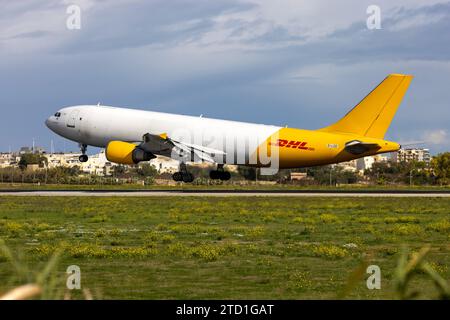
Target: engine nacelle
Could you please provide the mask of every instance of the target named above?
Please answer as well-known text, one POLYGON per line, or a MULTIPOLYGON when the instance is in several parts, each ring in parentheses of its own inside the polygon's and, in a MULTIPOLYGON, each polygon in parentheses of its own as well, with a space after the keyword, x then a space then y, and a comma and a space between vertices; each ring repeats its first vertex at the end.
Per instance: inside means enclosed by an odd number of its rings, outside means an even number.
POLYGON ((156 157, 153 153, 147 152, 135 145, 131 143, 120 141, 112 141, 107 144, 106 150, 106 158, 110 161, 116 163, 129 165, 133 165, 138 163, 142 161, 148 161, 156 157))

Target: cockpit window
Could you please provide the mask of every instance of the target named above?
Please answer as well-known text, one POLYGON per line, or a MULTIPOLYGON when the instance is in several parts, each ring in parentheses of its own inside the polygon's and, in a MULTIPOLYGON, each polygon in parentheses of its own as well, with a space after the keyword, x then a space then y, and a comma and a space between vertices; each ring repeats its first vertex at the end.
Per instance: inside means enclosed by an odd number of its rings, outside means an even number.
POLYGON ((61 113, 59 112, 57 112, 53 115, 56 117, 60 117, 61 115, 61 113))

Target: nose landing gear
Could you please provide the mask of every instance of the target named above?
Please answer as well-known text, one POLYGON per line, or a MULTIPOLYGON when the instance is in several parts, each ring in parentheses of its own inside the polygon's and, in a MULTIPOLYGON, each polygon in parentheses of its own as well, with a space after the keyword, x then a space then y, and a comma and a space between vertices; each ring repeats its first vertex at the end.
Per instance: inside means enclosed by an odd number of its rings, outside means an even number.
POLYGON ((86 144, 80 144, 80 148, 82 153, 83 154, 79 156, 79 161, 82 162, 87 162, 89 158, 88 157, 86 154, 87 146, 86 144))

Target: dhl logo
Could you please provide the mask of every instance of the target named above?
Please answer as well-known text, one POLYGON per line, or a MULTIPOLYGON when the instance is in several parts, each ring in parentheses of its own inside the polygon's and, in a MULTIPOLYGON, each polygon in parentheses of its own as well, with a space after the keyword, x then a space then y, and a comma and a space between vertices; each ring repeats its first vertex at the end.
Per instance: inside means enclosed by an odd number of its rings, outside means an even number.
POLYGON ((306 150, 314 150, 314 148, 311 148, 307 146, 307 142, 297 141, 291 140, 279 139, 275 142, 270 143, 275 146, 283 147, 288 148, 306 150))

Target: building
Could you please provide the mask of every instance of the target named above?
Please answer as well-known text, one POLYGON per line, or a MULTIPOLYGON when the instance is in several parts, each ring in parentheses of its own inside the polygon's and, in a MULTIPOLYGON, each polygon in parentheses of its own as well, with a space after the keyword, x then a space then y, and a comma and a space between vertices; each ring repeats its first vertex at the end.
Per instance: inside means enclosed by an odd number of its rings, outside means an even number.
POLYGON ((345 171, 357 172, 357 160, 355 159, 356 160, 352 160, 335 164, 335 166, 341 168, 345 171))
POLYGON ((430 149, 418 148, 410 148, 408 149, 400 149, 394 156, 396 162, 409 162, 413 161, 424 162, 429 163, 431 160, 431 156, 429 150, 430 149))
POLYGON ((101 176, 108 176, 112 175, 112 171, 113 165, 106 157, 105 151, 101 150, 99 154, 90 155, 88 161, 83 163, 79 162, 77 157, 78 164, 80 167, 80 169, 83 173, 96 175, 101 176))
POLYGON ((88 174, 92 174, 102 176, 107 176, 112 174, 112 169, 114 165, 106 159, 104 149, 99 154, 90 155, 87 162, 81 163, 79 160, 80 153, 61 153, 47 154, 43 155, 47 158, 48 164, 48 168, 64 167, 69 168, 78 167, 82 173, 88 174))
POLYGON ((1 153, 0 156, 0 168, 13 167, 17 167, 20 160, 20 156, 18 154, 14 153, 1 153))
POLYGON ((19 154, 23 154, 32 153, 32 148, 28 147, 21 147, 19 151, 19 154))
MULTIPOLYGON (((47 160, 47 168, 51 169, 53 168, 62 167, 69 168, 78 167, 82 173, 103 176, 112 175, 112 170, 115 165, 106 159, 105 152, 103 149, 99 154, 90 155, 88 161, 84 163, 79 162, 79 157, 82 153, 54 153, 48 154, 39 149, 34 149, 43 155, 47 160)), ((22 147, 18 153, 0 153, 0 168, 12 166, 16 168, 22 155, 27 153, 31 153, 33 149, 26 147, 22 147)), ((30 164, 30 169, 38 170, 40 168, 35 168, 30 164)))
POLYGON ((71 167, 80 166, 79 157, 80 153, 55 153, 51 154, 45 154, 44 156, 47 158, 48 168, 63 167, 71 167))
POLYGON ((300 181, 306 179, 307 179, 307 173, 305 172, 290 172, 290 180, 293 181, 300 181))
POLYGON ((0 156, 0 168, 3 168, 11 166, 11 163, 15 162, 15 157, 10 153, 1 153, 0 156))
POLYGON ((21 147, 19 151, 19 154, 34 153, 41 154, 45 153, 45 149, 41 147, 21 147))
POLYGON ((154 166, 158 172, 159 173, 168 173, 172 174, 178 171, 179 169, 179 162, 170 158, 159 156, 157 156, 157 157, 149 161, 149 164, 154 166))
MULTIPOLYGON (((81 172, 87 174, 93 174, 101 176, 109 176, 113 174, 113 168, 118 165, 109 161, 108 161, 104 150, 101 150, 99 154, 90 155, 87 162, 81 163, 79 160, 80 153, 61 153, 47 154, 43 155, 48 159, 48 168, 63 167, 71 168, 72 167, 79 167, 81 172)), ((169 158, 159 156, 148 163, 152 165, 157 169, 159 173, 173 173, 179 170, 179 165, 178 161, 169 158)))
POLYGON ((357 159, 357 163, 356 167, 358 171, 363 172, 366 170, 371 169, 374 163, 381 162, 386 162, 389 160, 387 156, 383 155, 379 154, 381 155, 377 155, 365 157, 357 159))

